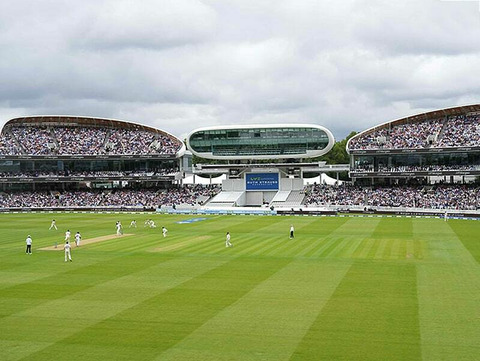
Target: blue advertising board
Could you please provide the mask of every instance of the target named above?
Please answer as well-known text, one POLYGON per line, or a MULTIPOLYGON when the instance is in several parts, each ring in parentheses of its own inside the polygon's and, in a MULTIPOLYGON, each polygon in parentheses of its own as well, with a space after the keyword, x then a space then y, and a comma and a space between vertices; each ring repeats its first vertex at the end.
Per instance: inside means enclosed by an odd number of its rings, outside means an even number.
POLYGON ((252 190, 279 190, 279 173, 247 173, 245 179, 245 185, 247 191, 252 190))

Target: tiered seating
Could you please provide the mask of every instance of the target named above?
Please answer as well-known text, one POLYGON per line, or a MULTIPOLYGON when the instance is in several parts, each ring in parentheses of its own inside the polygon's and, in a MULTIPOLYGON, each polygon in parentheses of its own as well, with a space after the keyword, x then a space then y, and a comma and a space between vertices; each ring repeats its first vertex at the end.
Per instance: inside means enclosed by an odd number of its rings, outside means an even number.
POLYGON ((302 204, 304 200, 305 196, 304 192, 302 191, 292 191, 285 202, 284 203, 285 206, 289 207, 298 206, 302 204))
POLYGON ((414 187, 389 187, 365 188, 354 186, 341 187, 322 185, 315 185, 306 189, 307 196, 305 204, 317 206, 351 206, 386 207, 404 207, 417 208, 473 210, 480 209, 480 187, 476 186, 454 185, 437 185, 428 188, 420 186, 414 187))
POLYGON ((270 203, 272 205, 274 205, 282 203, 286 201, 291 192, 290 190, 288 191, 278 191, 275 195, 270 203))
POLYGON ((296 190, 292 191, 279 191, 275 196, 270 203, 270 206, 277 208, 286 207, 290 208, 291 207, 296 207, 302 205, 305 195, 303 190, 301 191, 296 190))
POLYGON ((435 139, 441 131, 443 125, 443 121, 438 119, 419 122, 394 125, 391 129, 381 128, 358 138, 352 139, 350 146, 351 149, 415 149, 428 147, 430 144, 429 139, 435 139))
POLYGON ((389 130, 386 126, 372 131, 356 138, 352 139, 349 145, 350 149, 355 150, 394 149, 416 149, 430 147, 462 147, 469 146, 480 147, 480 115, 461 116, 454 116, 447 119, 435 119, 412 123, 393 125, 389 130))
POLYGON ((174 155, 181 149, 182 143, 176 138, 160 133, 138 129, 127 129, 86 126, 64 126, 54 125, 44 126, 30 125, 26 126, 14 124, 3 131, 0 141, 0 154, 9 155, 96 155, 109 154, 113 155, 152 154, 174 155))
POLYGON ((235 206, 240 198, 243 194, 245 192, 241 191, 236 192, 234 191, 230 192, 226 191, 222 191, 217 195, 209 202, 208 202, 207 206, 212 207, 222 206, 225 207, 231 207, 235 206))
POLYGON ((103 146, 107 132, 107 130, 103 128, 66 127, 55 127, 54 132, 59 146, 54 153, 64 155, 69 155, 78 154, 89 155, 104 154, 103 146))
POLYGON ((156 171, 86 171, 37 171, 8 172, 0 172, 0 178, 20 178, 43 177, 97 177, 107 178, 114 177, 140 177, 163 176, 174 176, 178 171, 178 169, 164 169, 156 171))
POLYGON ((218 187, 194 185, 171 189, 167 191, 137 190, 94 191, 82 191, 64 192, 57 194, 53 194, 50 192, 12 192, 0 193, 0 208, 21 207, 35 208, 36 207, 159 207, 163 205, 169 206, 187 204, 192 205, 198 203, 198 198, 213 195, 220 191, 218 187))
POLYGON ((480 115, 474 116, 458 116, 449 118, 446 124, 444 133, 436 146, 441 147, 470 146, 480 146, 480 115))
POLYGON ((18 146, 10 132, 4 131, 0 136, 0 155, 20 155, 23 153, 21 148, 18 146))
POLYGON ((46 127, 35 127, 31 126, 25 127, 12 127, 11 130, 12 134, 22 146, 28 155, 44 155, 51 154, 54 147, 54 140, 52 139, 50 130, 46 127))
POLYGON ((106 153, 113 154, 175 154, 179 149, 181 145, 170 138, 162 135, 146 131, 126 129, 116 129, 111 131, 106 140, 105 149, 106 153))

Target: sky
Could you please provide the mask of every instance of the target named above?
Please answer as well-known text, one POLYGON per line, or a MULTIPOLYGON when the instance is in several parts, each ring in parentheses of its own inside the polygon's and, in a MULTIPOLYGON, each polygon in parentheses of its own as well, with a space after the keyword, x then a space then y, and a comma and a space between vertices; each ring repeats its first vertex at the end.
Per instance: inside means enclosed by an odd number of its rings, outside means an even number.
POLYGON ((354 131, 361 131, 384 122, 432 110, 480 102, 480 0, 144 0, 140 1, 126 0, 17 0, 0 2, 0 127, 13 117, 35 115, 72 115, 119 119, 157 127, 183 139, 192 130, 206 126, 281 123, 301 123, 321 125, 331 130, 337 141, 354 131))

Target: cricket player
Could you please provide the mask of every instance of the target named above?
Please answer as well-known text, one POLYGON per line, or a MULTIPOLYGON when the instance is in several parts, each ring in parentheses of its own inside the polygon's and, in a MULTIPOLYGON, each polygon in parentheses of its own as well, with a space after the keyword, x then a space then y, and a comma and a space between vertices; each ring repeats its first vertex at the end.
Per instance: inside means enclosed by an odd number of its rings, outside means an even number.
POLYGON ((81 235, 78 231, 75 235, 75 241, 76 247, 80 246, 81 236, 81 235))
POLYGON ((145 222, 145 225, 143 226, 151 228, 156 228, 155 222, 151 219, 147 219, 145 222))
POLYGON ((233 245, 230 241, 231 237, 229 232, 227 232, 226 235, 226 247, 233 247, 233 245))
POLYGON ((53 227, 56 231, 57 230, 59 229, 57 228, 55 219, 53 219, 51 223, 51 225, 49 229, 50 231, 53 227))
POLYGON ((163 237, 166 237, 168 232, 168 230, 164 227, 162 227, 162 231, 163 237))
POLYGON ((136 220, 132 220, 130 224, 129 228, 137 228, 136 220))
POLYGON ((65 262, 67 262, 67 258, 70 262, 72 262, 71 253, 71 247, 68 240, 65 244, 64 246, 65 254, 65 262))
POLYGON ((31 246, 32 244, 32 239, 30 235, 28 235, 26 239, 26 252, 24 253, 28 254, 32 254, 31 246))
POLYGON ((116 233, 118 236, 122 235, 122 226, 120 221, 117 221, 116 224, 116 233))
POLYGON ((70 241, 71 235, 71 233, 68 229, 65 234, 65 241, 70 241))
POLYGON ((294 237, 294 227, 295 226, 291 225, 290 230, 290 237, 288 238, 293 239, 294 237))

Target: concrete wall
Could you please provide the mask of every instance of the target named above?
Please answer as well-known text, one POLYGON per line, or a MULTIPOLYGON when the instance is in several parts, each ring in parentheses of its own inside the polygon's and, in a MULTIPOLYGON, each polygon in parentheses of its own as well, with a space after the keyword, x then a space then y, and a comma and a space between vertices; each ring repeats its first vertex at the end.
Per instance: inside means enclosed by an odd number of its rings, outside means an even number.
POLYGON ((261 191, 250 191, 246 192, 246 205, 251 206, 261 206, 263 203, 263 192, 261 191))
POLYGON ((245 181, 242 179, 227 179, 222 182, 222 190, 227 191, 244 191, 245 189, 245 181))
POLYGON ((280 191, 298 190, 302 190, 303 188, 303 179, 299 178, 281 178, 280 181, 280 191))

